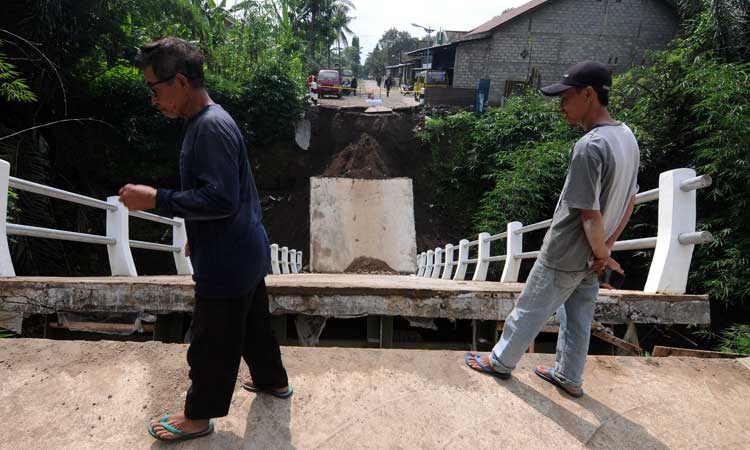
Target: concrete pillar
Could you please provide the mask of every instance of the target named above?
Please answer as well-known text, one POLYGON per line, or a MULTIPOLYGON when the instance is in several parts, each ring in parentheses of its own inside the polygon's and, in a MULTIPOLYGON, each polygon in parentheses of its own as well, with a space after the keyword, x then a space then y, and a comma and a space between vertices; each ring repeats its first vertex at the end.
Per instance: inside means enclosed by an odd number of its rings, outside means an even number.
POLYGON ((271 259, 270 257, 271 263, 271 274, 277 275, 281 273, 281 270, 279 260, 279 248, 278 244, 270 244, 271 259))
POLYGON ((435 259, 434 262, 433 270, 431 278, 435 279, 439 279, 440 277, 443 256, 443 249, 439 247, 434 250, 435 259))
POLYGON ((281 247, 281 261, 280 259, 281 267, 281 273, 284 274, 288 274, 290 273, 289 264, 289 251, 288 247, 284 246, 285 247, 281 247))
POLYGON ((491 243, 489 240, 491 234, 484 232, 478 235, 478 246, 477 265, 473 277, 473 281, 485 281, 486 279, 489 263, 490 262, 486 259, 490 257, 490 249, 491 243))
POLYGON ((469 241, 463 238, 459 243, 459 248, 458 263, 456 271, 453 280, 464 280, 467 271, 468 263, 467 264, 469 250, 468 245, 469 241))
POLYGON ((659 180, 658 223, 657 243, 644 290, 648 293, 679 294, 685 293, 688 276, 694 245, 690 244, 681 244, 679 240, 680 234, 695 232, 696 216, 696 194, 694 189, 685 190, 681 189, 682 182, 695 177, 695 170, 683 168, 661 173, 659 180))
POLYGON ((129 211, 119 200, 119 196, 111 196, 107 198, 107 202, 117 207, 116 211, 107 210, 106 215, 106 229, 107 237, 115 239, 116 243, 107 245, 110 267, 112 276, 137 276, 137 273, 132 256, 129 244, 129 211))
POLYGON ((291 273, 298 273, 297 262, 297 251, 292 249, 289 253, 289 257, 291 273))
POLYGON ((454 250, 454 246, 451 244, 447 244, 445 248, 445 267, 443 272, 442 279, 446 280, 450 280, 452 276, 453 270, 453 264, 454 260, 453 256, 454 250))
POLYGON ((518 281, 518 276, 522 260, 515 258, 515 255, 522 253, 523 249, 523 234, 516 234, 516 230, 522 228, 522 223, 518 222, 511 222, 507 224, 506 249, 506 259, 502 275, 500 281, 506 283, 514 283, 518 281))
POLYGON ((7 277, 15 276, 15 273, 10 254, 7 236, 6 224, 8 197, 8 193, 10 170, 10 164, 4 160, 0 160, 0 276, 7 277))
POLYGON ((193 275, 193 270, 191 262, 189 258, 185 253, 185 247, 188 242, 185 223, 183 219, 174 217, 174 220, 180 222, 180 225, 173 225, 173 245, 180 248, 180 252, 173 252, 177 273, 180 275, 193 275))

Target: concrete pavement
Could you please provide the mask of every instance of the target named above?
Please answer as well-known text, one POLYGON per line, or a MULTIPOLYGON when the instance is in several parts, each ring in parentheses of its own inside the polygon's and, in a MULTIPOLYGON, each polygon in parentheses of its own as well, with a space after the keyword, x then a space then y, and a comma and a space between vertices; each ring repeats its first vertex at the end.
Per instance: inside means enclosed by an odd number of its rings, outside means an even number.
POLYGON ((554 355, 526 354, 511 380, 501 381, 465 367, 462 352, 283 347, 283 355, 295 393, 290 401, 247 393, 237 386, 229 416, 217 420, 217 432, 208 437, 175 445, 154 441, 146 432, 146 419, 180 409, 188 381, 184 345, 155 343, 59 341, 19 339, 0 339, 0 418, 3 427, 0 450, 71 449, 131 450, 136 449, 462 449, 749 449, 750 442, 750 370, 738 361, 680 358, 590 357, 586 371, 585 398, 573 400, 529 372, 536 363, 551 363, 554 355))

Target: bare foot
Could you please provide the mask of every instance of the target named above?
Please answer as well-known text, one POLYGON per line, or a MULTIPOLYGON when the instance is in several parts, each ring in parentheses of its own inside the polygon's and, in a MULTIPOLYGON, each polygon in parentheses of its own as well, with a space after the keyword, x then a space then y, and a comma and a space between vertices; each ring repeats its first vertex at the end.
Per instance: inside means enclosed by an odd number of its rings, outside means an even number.
MULTIPOLYGON (((185 433, 195 433, 203 431, 207 429, 209 425, 209 420, 192 420, 185 417, 183 412, 173 415, 167 420, 167 424, 185 433)), ((160 419, 156 419, 151 422, 152 429, 161 439, 171 440, 179 437, 164 428, 160 423, 160 419)))
MULTIPOLYGON (((476 352, 469 352, 472 357, 472 358, 469 359, 469 363, 470 367, 471 367, 478 370, 482 370, 480 366, 479 365, 473 357, 478 353, 476 352)), ((479 359, 483 365, 492 368, 492 367, 489 360, 489 356, 488 355, 484 355, 479 358, 479 359)))
MULTIPOLYGON (((286 393, 289 389, 288 385, 287 387, 277 388, 273 388, 272 390, 278 393, 282 394, 286 393)), ((243 384, 249 385, 250 386, 254 386, 251 376, 248 376, 243 379, 243 384)))

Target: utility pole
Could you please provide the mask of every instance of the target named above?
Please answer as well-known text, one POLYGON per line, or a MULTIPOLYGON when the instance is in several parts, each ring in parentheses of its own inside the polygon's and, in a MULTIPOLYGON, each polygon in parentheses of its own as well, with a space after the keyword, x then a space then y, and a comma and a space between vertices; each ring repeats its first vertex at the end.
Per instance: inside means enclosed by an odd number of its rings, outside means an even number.
POLYGON ((428 34, 427 51, 427 60, 429 61, 430 67, 431 68, 432 67, 431 52, 430 48, 431 46, 431 37, 430 39, 431 33, 436 30, 429 27, 427 27, 414 23, 410 25, 420 28, 424 29, 427 34, 428 34))

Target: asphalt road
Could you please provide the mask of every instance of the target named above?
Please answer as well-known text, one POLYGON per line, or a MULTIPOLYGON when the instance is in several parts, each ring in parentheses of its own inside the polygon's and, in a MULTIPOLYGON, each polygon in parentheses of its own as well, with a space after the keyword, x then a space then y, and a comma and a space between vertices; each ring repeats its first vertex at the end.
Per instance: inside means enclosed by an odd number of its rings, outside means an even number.
POLYGON ((389 96, 383 86, 379 88, 374 80, 368 80, 360 79, 358 88, 357 95, 345 95, 340 99, 333 97, 326 97, 319 99, 319 103, 324 105, 347 106, 373 106, 382 105, 390 108, 414 106, 419 104, 413 99, 413 94, 405 95, 399 92, 399 87, 395 86, 391 90, 389 96), (374 100, 382 99, 382 103, 378 102, 367 101, 368 94, 371 94, 374 100))

